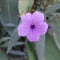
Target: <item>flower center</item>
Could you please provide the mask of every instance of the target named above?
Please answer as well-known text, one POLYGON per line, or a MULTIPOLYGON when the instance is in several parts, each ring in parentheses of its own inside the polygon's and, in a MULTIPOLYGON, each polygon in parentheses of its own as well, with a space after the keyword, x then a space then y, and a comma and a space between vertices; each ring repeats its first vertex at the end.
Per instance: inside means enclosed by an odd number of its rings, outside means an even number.
POLYGON ((35 25, 33 23, 31 26, 31 29, 34 29, 35 27, 35 25))

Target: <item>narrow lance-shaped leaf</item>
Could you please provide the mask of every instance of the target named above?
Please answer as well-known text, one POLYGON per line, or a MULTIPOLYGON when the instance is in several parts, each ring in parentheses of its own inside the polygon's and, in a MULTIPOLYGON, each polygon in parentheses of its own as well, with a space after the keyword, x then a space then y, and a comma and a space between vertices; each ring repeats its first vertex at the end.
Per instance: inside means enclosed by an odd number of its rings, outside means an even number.
POLYGON ((53 15, 55 13, 56 9, 60 8, 60 3, 56 3, 47 8, 48 9, 44 12, 49 15, 53 15))
POLYGON ((25 43, 26 47, 29 60, 38 60, 35 48, 35 44, 33 43, 31 43, 26 40, 26 45, 25 43))
POLYGON ((53 36, 58 48, 59 48, 60 51, 60 18, 54 17, 52 18, 53 22, 51 20, 50 25, 53 31, 53 36))
POLYGON ((55 4, 50 7, 45 11, 46 15, 48 14, 49 19, 49 21, 50 19, 49 24, 51 28, 53 33, 52 34, 57 45, 57 46, 59 49, 60 51, 60 3, 57 3, 55 4), (52 14, 52 15, 51 16, 51 14, 52 14))
MULTIPOLYGON (((26 43, 22 42, 15 42, 15 44, 12 44, 12 47, 20 45, 24 45, 26 43)), ((9 43, 8 44, 9 41, 5 43, 0 47, 8 47, 9 43)))
POLYGON ((44 60, 45 50, 45 35, 41 36, 39 41, 35 43, 36 50, 38 58, 38 60, 44 60))
POLYGON ((18 50, 12 50, 12 48, 9 52, 9 53, 14 55, 18 55, 21 56, 19 55, 24 56, 27 55, 23 52, 18 50))
POLYGON ((50 36, 48 33, 46 36, 46 42, 44 43, 46 43, 45 47, 46 45, 45 50, 45 60, 60 60, 60 51, 58 50, 54 40, 53 36, 50 36))
POLYGON ((18 6, 19 14, 22 15, 26 13, 26 12, 30 10, 34 2, 34 0, 18 0, 18 6), (23 8, 22 9, 22 7, 23 7, 23 8))
POLYGON ((0 39, 0 43, 7 41, 11 38, 9 37, 4 37, 0 39))
POLYGON ((17 7, 18 3, 17 4, 18 0, 2 0, 0 1, 1 9, 0 16, 1 22, 6 30, 8 31, 9 35, 11 35, 13 30, 14 30, 18 23, 19 18, 17 17, 19 17, 18 14, 18 5, 17 7), (14 3, 14 4, 13 5, 13 3, 14 3))
POLYGON ((4 52, 0 50, 0 60, 8 60, 7 54, 6 56, 4 52))
POLYGON ((10 51, 13 45, 14 44, 15 44, 20 37, 19 37, 17 32, 17 28, 16 28, 11 36, 10 41, 9 39, 9 44, 7 49, 7 53, 10 51))

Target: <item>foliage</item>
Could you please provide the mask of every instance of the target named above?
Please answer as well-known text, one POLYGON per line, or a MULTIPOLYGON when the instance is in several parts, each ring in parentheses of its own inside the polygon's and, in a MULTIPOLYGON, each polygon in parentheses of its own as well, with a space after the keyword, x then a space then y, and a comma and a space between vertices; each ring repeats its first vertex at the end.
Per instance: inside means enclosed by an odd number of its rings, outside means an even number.
POLYGON ((52 36, 48 34, 46 36, 46 42, 45 40, 46 45, 45 54, 45 59, 48 60, 60 60, 60 52, 56 45, 54 41, 53 36, 52 36))
POLYGON ((2 60, 8 60, 8 58, 6 54, 2 51, 0 49, 0 59, 2 60), (4 59, 4 58, 5 58, 6 59, 4 59))
POLYGON ((21 60, 19 59, 24 60, 26 59, 31 60, 44 60, 42 59, 51 60, 60 60, 60 1, 58 0, 48 0, 50 1, 46 0, 25 0, 27 1, 19 0, 0 0, 0 60, 9 60, 8 56, 11 57, 10 55, 12 55, 13 60, 21 60), (33 11, 38 10, 44 12, 45 16, 45 22, 46 20, 49 25, 49 28, 47 34, 43 36, 41 36, 41 38, 39 42, 33 43, 28 42, 28 40, 25 40, 25 37, 19 37, 17 33, 17 27, 20 21, 20 17, 18 17, 26 13, 27 12, 35 12, 33 11), (45 52, 45 56, 44 54, 45 52))

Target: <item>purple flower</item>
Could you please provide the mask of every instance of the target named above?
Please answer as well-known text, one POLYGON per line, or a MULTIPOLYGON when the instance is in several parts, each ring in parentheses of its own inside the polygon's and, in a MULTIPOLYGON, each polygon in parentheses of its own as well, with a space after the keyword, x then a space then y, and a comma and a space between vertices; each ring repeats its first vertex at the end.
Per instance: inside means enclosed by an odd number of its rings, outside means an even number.
POLYGON ((44 14, 38 11, 35 11, 33 14, 29 13, 24 14, 26 15, 21 16, 21 18, 22 22, 18 25, 18 35, 21 36, 26 36, 27 38, 30 42, 34 42, 39 41, 40 36, 45 34, 46 33, 48 28, 48 24, 45 22, 44 21, 44 14))

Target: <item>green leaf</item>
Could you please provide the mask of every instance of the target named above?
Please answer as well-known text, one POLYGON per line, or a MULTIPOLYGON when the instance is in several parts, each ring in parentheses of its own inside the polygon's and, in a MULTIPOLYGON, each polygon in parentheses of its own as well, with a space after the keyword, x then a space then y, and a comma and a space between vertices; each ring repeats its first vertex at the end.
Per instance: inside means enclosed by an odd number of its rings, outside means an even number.
POLYGON ((8 31, 9 35, 11 35, 13 31, 18 24, 19 17, 18 14, 18 0, 1 0, 0 4, 1 6, 0 18, 1 22, 6 30, 8 31))
POLYGON ((10 50, 9 53, 14 55, 25 56, 27 55, 23 52, 18 50, 10 50))
POLYGON ((48 9, 44 12, 47 14, 52 15, 57 11, 55 10, 60 9, 60 2, 59 2, 55 4, 54 4, 47 8, 48 9))
POLYGON ((4 52, 0 50, 0 60, 8 60, 8 57, 3 53, 4 52))
POLYGON ((29 59, 30 60, 38 60, 36 51, 35 46, 35 44, 33 43, 31 43, 26 40, 26 45, 25 43, 27 51, 27 52, 29 59))
POLYGON ((11 38, 9 37, 4 37, 0 39, 0 44, 3 42, 7 41, 11 38))
MULTIPOLYGON (((23 45, 26 43, 22 42, 15 42, 15 44, 12 44, 12 47, 20 45, 18 46, 23 45)), ((0 47, 8 47, 9 43, 9 41, 5 43, 0 47)))
POLYGON ((15 44, 17 42, 20 37, 19 37, 17 32, 17 28, 16 28, 11 36, 11 37, 8 43, 7 53, 10 51, 14 43, 15 44))
POLYGON ((53 31, 53 36, 56 43, 60 51, 60 18, 56 17, 54 17, 52 18, 53 22, 51 20, 50 25, 53 31))
POLYGON ((21 15, 25 14, 28 10, 30 10, 34 2, 34 0, 18 0, 18 6, 19 14, 21 15))
POLYGON ((52 30, 52 34, 57 46, 59 49, 60 51, 60 13, 58 13, 60 9, 60 2, 58 3, 57 3, 48 8, 45 12, 47 13, 50 21, 49 22, 49 26, 50 26, 52 30), (49 14, 52 14, 52 16, 49 16, 49 14))
POLYGON ((45 53, 45 60, 60 60, 60 51, 58 50, 53 38, 53 36, 50 36, 48 33, 46 36, 46 46, 45 50, 46 48, 45 53))
POLYGON ((35 43, 37 55, 38 56, 38 60, 44 60, 45 50, 45 35, 41 36, 40 37, 40 41, 39 41, 35 43))

